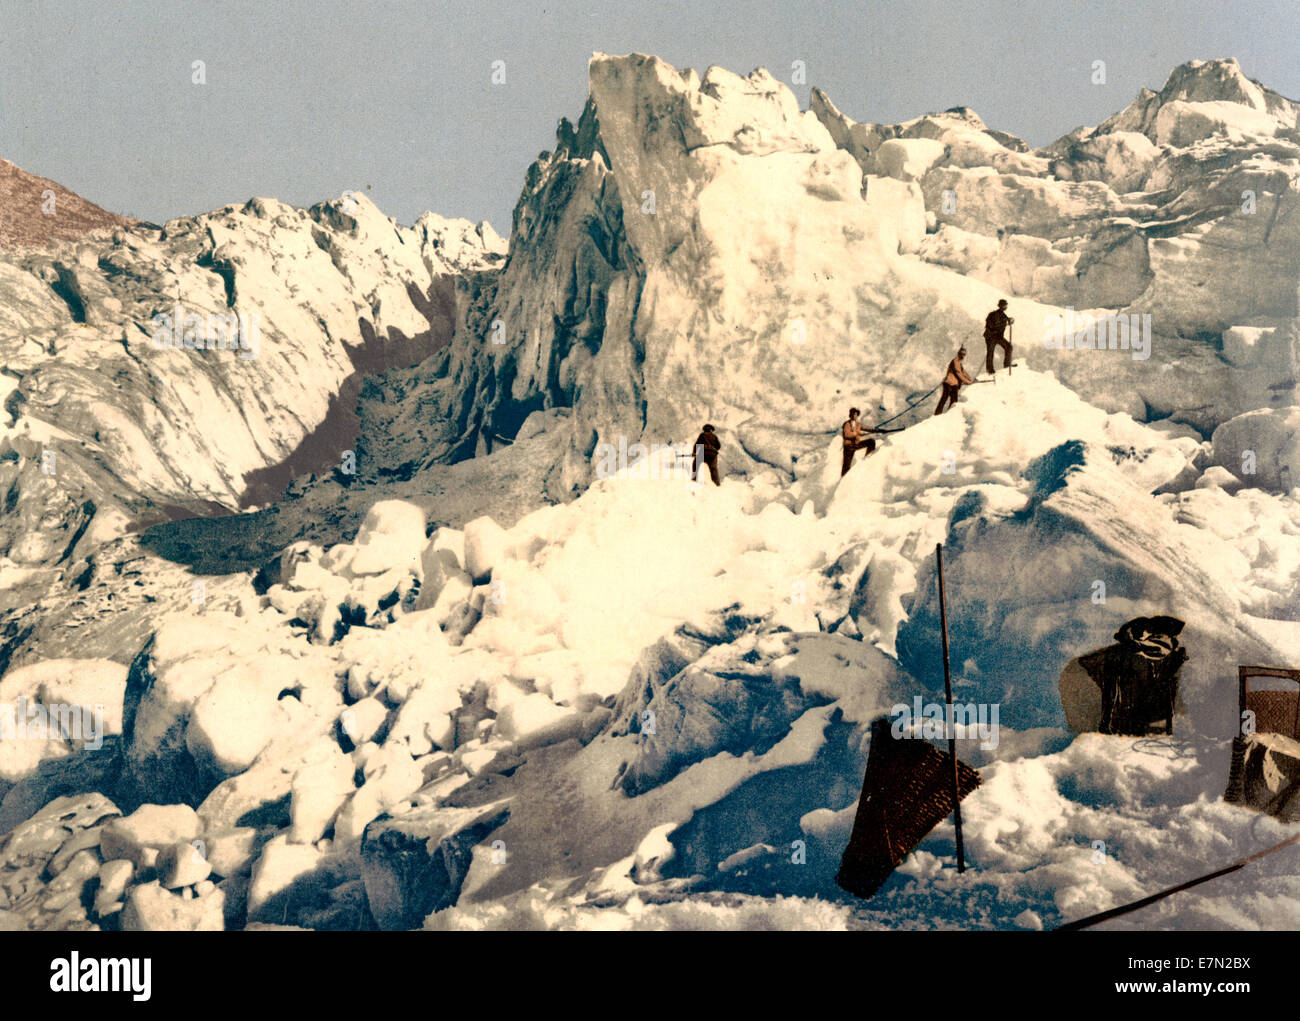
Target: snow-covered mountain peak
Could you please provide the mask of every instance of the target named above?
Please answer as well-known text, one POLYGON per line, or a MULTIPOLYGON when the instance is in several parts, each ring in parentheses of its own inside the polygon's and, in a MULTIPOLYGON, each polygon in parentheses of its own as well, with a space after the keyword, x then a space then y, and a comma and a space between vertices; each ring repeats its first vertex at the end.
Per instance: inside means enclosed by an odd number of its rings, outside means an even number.
POLYGON ((278 496, 294 474, 332 468, 350 445, 351 404, 365 374, 419 361, 448 343, 455 318, 455 278, 500 265, 503 245, 489 226, 430 216, 409 228, 399 226, 362 194, 348 194, 303 210, 265 197, 154 227, 145 225, 0 255, 0 349, 6 372, 17 381, 8 397, 0 476, 10 495, 0 549, 22 563, 57 562, 84 538, 88 548, 133 528, 189 513, 208 513, 278 496), (342 409, 337 404, 345 387, 353 394, 342 409))
POLYGON ((1230 102, 1251 107, 1262 112, 1268 109, 1268 89, 1246 77, 1235 57, 1209 60, 1191 60, 1175 68, 1158 94, 1162 102, 1178 100, 1193 102, 1230 102))
POLYGON ((761 67, 744 77, 719 67, 710 67, 701 81, 691 72, 679 72, 657 57, 635 54, 618 57, 598 54, 589 64, 589 92, 606 131, 633 132, 657 146, 656 136, 663 134, 665 145, 678 141, 687 154, 721 145, 741 154, 768 154, 780 151, 815 151, 834 147, 817 119, 801 110, 791 89, 761 67), (611 116, 616 111, 626 116, 611 116))
POLYGON ((1175 68, 1159 92, 1143 88, 1133 102, 1089 133, 1093 136, 1132 131, 1143 134, 1155 144, 1184 147, 1215 135, 1277 136, 1296 141, 1295 131, 1300 124, 1300 105, 1246 77, 1235 58, 1189 62, 1175 68))

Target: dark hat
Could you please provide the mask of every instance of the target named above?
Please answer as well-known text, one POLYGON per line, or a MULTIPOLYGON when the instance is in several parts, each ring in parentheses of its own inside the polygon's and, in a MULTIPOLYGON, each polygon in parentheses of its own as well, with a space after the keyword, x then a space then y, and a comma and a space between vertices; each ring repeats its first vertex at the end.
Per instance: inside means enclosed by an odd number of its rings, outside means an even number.
POLYGON ((1136 617, 1127 622, 1115 634, 1115 639, 1122 642, 1127 640, 1132 632, 1140 630, 1172 637, 1177 636, 1182 632, 1186 623, 1175 617, 1163 615, 1148 617, 1136 617))
POLYGON ((1008 305, 1008 301, 1005 299, 1000 299, 998 302, 998 307, 1004 307, 1008 305))
POLYGON ((708 432, 715 432, 713 424, 705 424, 703 427, 703 431, 708 432))

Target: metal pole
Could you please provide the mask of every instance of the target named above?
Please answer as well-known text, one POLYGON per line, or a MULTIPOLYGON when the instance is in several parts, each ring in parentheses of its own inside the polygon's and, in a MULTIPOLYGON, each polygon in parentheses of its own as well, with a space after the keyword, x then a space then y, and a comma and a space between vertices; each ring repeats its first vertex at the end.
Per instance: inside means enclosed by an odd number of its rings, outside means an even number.
POLYGON ((1058 927, 1054 931, 1077 931, 1149 905, 1174 894, 1239 870, 1259 859, 1300 841, 1300 833, 1273 846, 1241 859, 1225 867, 1208 874, 1166 889, 1138 901, 1102 912, 1058 927))
POLYGON ((1292 737, 1300 737, 1300 691, 1297 691, 1297 701, 1295 719, 1293 725, 1292 737))
POLYGON ((964 872, 964 854, 958 773, 958 763, 955 741, 955 733, 946 612, 946 601, 943 575, 942 544, 936 544, 936 551, 941 619, 942 649, 946 700, 946 728, 948 732, 949 753, 952 761, 952 789, 956 843, 957 867, 959 873, 964 872))

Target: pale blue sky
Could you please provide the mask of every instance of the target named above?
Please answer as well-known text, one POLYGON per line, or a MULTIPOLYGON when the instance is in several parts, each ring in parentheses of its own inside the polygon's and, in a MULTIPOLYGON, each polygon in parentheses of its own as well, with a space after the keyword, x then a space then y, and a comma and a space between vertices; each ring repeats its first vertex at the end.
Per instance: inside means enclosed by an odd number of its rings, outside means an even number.
POLYGON ((1300 4, 1293 0, 1179 0, 1073 3, 992 0, 702 3, 606 0, 598 3, 279 2, 127 3, 0 0, 0 155, 29 171, 52 178, 109 209, 156 221, 266 194, 300 206, 365 186, 381 209, 406 224, 424 210, 490 221, 504 235, 529 161, 553 143, 557 118, 578 116, 585 98, 587 61, 592 51, 655 53, 679 67, 720 65, 743 74, 760 65, 789 82, 792 60, 806 61, 809 84, 793 87, 803 104, 815 84, 853 119, 890 122, 957 105, 972 106, 989 125, 1042 145, 1081 124, 1094 124, 1129 102, 1141 86, 1160 88, 1172 67, 1187 60, 1237 56, 1247 75, 1288 96, 1300 98, 1300 4), (1091 84, 1092 61, 1106 60, 1108 84, 1091 84), (492 61, 506 61, 506 85, 490 84, 492 61), (192 61, 206 61, 207 85, 191 84, 192 61))

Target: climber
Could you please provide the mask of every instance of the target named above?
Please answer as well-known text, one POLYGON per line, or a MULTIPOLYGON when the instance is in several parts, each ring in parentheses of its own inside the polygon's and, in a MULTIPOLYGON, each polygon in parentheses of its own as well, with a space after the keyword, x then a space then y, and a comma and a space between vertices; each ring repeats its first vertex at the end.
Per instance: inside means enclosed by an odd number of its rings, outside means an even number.
POLYGON ((934 415, 939 415, 945 411, 945 401, 948 407, 955 405, 961 385, 969 385, 975 382, 964 370, 963 360, 967 352, 963 346, 957 353, 956 357, 949 363, 942 385, 944 389, 934 415))
POLYGON ((1012 345, 1004 336, 1004 332, 1009 325, 1014 323, 1014 319, 1006 314, 1008 303, 1006 299, 1000 299, 995 310, 987 314, 984 332, 984 338, 986 345, 986 371, 992 376, 995 372, 993 360, 996 347, 1000 345, 1004 348, 1004 362, 1003 367, 1009 369, 1012 364, 1012 345))
POLYGON ((841 429, 843 448, 843 456, 841 476, 845 475, 852 466, 854 454, 861 449, 866 449, 868 457, 876 450, 876 440, 863 437, 864 433, 882 431, 876 429, 864 427, 858 419, 860 413, 858 408, 850 408, 848 418, 843 424, 841 429))
POLYGON ((714 426, 710 424, 705 424, 694 445, 694 454, 692 464, 692 479, 698 480, 701 460, 708 466, 710 475, 715 486, 720 484, 718 464, 718 454, 720 450, 720 441, 715 433, 714 426))

